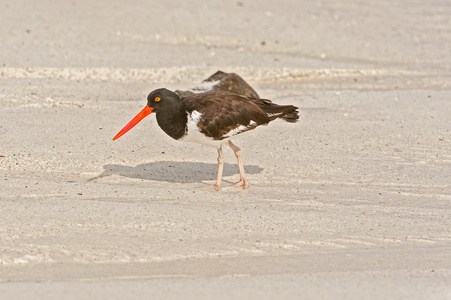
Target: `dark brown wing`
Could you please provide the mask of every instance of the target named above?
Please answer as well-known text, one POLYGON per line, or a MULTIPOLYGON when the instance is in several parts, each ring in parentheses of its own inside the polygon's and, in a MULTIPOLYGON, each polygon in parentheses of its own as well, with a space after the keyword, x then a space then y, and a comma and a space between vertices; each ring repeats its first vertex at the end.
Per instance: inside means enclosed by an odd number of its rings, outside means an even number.
MULTIPOLYGON (((214 91, 188 96, 183 100, 187 111, 190 113, 195 110, 202 114, 198 124, 199 130, 207 136, 219 140, 230 137, 255 128, 260 125, 265 125, 275 119, 284 115, 277 107, 281 108, 285 107, 274 104, 269 100, 252 98, 232 93, 220 91, 214 91)), ((290 112, 291 113, 297 109, 293 106, 289 106, 295 109, 290 112)))
POLYGON ((287 122, 296 123, 299 118, 299 114, 298 107, 291 105, 280 105, 276 104, 269 100, 265 99, 258 99, 252 98, 251 100, 256 104, 264 111, 271 121, 276 120, 274 119, 280 118, 287 122))

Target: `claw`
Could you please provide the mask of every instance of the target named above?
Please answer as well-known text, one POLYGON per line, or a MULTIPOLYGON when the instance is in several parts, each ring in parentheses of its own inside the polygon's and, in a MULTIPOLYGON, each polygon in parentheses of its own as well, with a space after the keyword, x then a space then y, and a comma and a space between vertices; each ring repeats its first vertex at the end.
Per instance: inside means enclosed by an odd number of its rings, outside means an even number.
POLYGON ((235 188, 242 187, 244 189, 250 188, 249 187, 249 185, 247 180, 240 180, 240 181, 232 185, 231 187, 235 188))
POLYGON ((214 188, 216 191, 220 191, 221 190, 221 186, 219 186, 215 184, 216 185, 205 186, 201 186, 197 188, 214 188))

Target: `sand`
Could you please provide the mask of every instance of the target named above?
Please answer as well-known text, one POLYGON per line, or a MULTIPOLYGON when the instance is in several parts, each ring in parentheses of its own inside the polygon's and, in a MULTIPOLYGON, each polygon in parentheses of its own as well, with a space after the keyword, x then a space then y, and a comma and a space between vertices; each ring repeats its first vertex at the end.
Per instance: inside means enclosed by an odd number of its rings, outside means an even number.
MULTIPOLYGON (((295 299, 451 299, 451 64, 451 8, 447 1, 333 1, 194 1, 179 3, 167 1, 111 1, 1 1, 0 20, 0 221, 0 299, 295 299), (145 105, 147 93, 156 88, 190 89, 218 70, 238 73, 264 98, 300 107, 300 123, 275 122, 235 141, 241 148, 250 186, 249 190, 225 189, 219 192, 197 188, 215 182, 217 166, 215 148, 173 141, 161 131, 152 115, 114 143, 111 138, 145 105)), ((223 185, 230 185, 240 177, 233 152, 227 149, 223 185)))

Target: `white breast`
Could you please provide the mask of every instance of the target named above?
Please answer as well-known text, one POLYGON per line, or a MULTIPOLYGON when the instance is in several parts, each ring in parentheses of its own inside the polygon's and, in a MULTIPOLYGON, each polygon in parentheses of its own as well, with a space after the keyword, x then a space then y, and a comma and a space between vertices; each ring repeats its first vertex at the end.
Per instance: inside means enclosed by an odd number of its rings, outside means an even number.
POLYGON ((197 125, 202 116, 203 115, 199 112, 195 110, 192 113, 188 113, 187 133, 179 140, 185 142, 194 142, 210 146, 217 148, 220 148, 222 144, 227 143, 228 139, 218 140, 214 140, 213 138, 205 136, 204 134, 200 132, 198 125, 197 125))
POLYGON ((199 129, 198 124, 202 117, 201 113, 195 110, 191 113, 188 113, 188 117, 187 130, 186 134, 178 141, 190 142, 194 142, 218 148, 227 143, 231 139, 235 137, 240 133, 240 136, 254 128, 255 128, 256 124, 254 121, 250 121, 250 124, 247 126, 241 125, 224 135, 224 138, 220 140, 216 140, 210 137, 205 136, 199 129))

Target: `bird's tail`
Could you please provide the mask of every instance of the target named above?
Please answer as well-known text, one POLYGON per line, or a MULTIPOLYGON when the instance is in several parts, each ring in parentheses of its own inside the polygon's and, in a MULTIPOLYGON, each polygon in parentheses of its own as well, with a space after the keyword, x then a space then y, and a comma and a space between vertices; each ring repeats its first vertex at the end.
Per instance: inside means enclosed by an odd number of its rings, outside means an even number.
POLYGON ((280 118, 287 122, 296 123, 299 118, 299 114, 298 107, 291 105, 280 105, 273 103, 269 100, 265 99, 254 100, 267 115, 271 122, 272 121, 278 118, 280 118))

